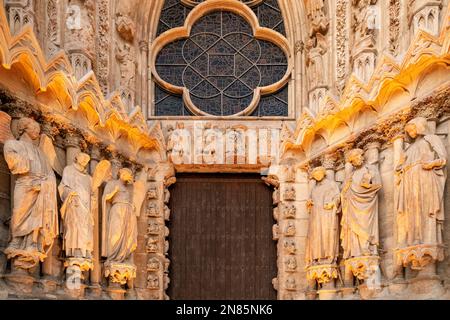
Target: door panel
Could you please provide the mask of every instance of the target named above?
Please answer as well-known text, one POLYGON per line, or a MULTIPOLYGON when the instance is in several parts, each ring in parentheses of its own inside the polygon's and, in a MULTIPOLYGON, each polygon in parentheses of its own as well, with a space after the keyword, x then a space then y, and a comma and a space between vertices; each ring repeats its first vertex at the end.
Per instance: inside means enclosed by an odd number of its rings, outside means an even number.
POLYGON ((219 300, 252 299, 276 299, 276 293, 272 285, 272 280, 276 275, 276 245, 272 238, 272 192, 264 183, 259 175, 203 174, 184 174, 177 176, 177 182, 171 191, 171 197, 170 248, 169 254, 171 259, 169 296, 173 299, 215 299, 219 300))

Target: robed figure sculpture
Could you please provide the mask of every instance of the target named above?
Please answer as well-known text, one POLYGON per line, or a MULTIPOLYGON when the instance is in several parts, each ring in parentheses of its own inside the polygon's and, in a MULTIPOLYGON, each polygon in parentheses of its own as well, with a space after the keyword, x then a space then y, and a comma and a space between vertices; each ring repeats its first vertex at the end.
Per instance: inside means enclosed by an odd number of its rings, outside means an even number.
POLYGON ((111 179, 111 165, 109 161, 105 160, 100 161, 96 167, 92 178, 87 171, 90 160, 90 155, 80 152, 75 156, 74 163, 68 166, 64 169, 61 182, 58 188, 61 199, 63 202, 60 210, 63 227, 63 248, 66 258, 66 267, 78 266, 83 272, 93 268, 92 258, 94 249, 94 208, 97 204, 96 191, 104 181, 111 179))
POLYGON ((340 191, 336 182, 326 178, 326 169, 322 167, 318 167, 313 170, 312 177, 316 181, 316 185, 312 188, 310 199, 307 204, 310 213, 308 234, 306 248, 306 261, 307 265, 312 265, 331 264, 335 263, 339 252, 338 215, 340 208, 340 191))
POLYGON ((437 135, 430 133, 427 119, 418 116, 406 125, 405 130, 410 140, 410 144, 406 147, 397 168, 398 182, 398 195, 396 203, 397 217, 398 246, 400 250, 400 257, 405 265, 412 261, 412 268, 420 269, 432 260, 443 260, 442 236, 444 219, 444 191, 446 178, 445 169, 447 161, 447 152, 443 143, 437 135), (414 252, 414 258, 410 255, 414 252), (409 253, 408 248, 413 250, 409 253))
POLYGON ((344 184, 341 196, 342 211, 341 228, 341 238, 343 250, 343 259, 365 256, 374 256, 378 255, 379 238, 378 221, 378 192, 381 188, 381 178, 377 166, 365 163, 364 155, 364 151, 360 149, 352 149, 347 156, 347 162, 352 165, 352 170, 349 174, 344 184))
POLYGON ((127 168, 119 169, 119 179, 113 180, 106 184, 102 199, 103 228, 102 237, 102 256, 106 257, 105 268, 105 276, 109 276, 112 282, 123 284, 132 279, 136 276, 136 269, 133 260, 133 253, 136 249, 137 245, 137 219, 140 214, 141 208, 146 192, 146 171, 144 170, 139 179, 135 182, 131 170, 127 168))
MULTIPOLYGON (((56 155, 49 137, 40 134, 40 125, 31 118, 21 118, 17 125, 19 140, 11 139, 6 141, 4 147, 4 156, 9 168, 16 178, 15 182, 12 215, 10 224, 11 234, 11 240, 5 250, 8 259, 13 259, 14 268, 25 270, 32 268, 45 259, 58 233, 58 218, 56 184, 56 180, 50 157, 56 155)), ((53 160, 56 168, 56 156, 53 160)))

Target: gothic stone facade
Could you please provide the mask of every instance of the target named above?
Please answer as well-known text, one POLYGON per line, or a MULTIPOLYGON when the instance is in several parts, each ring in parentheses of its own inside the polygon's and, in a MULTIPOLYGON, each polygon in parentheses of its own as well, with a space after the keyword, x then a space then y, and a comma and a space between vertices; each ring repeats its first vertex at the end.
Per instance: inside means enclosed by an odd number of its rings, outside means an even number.
POLYGON ((168 227, 170 188, 179 172, 261 172, 268 187, 273 189, 274 219, 273 238, 276 242, 278 275, 272 281, 279 299, 450 299, 450 226, 447 163, 450 158, 450 8, 448 0, 278 0, 142 0, 0 0, 0 142, 3 156, 0 162, 0 297, 4 299, 21 297, 49 299, 170 299, 166 292, 170 284, 168 227), (232 22, 235 30, 224 33, 232 22))

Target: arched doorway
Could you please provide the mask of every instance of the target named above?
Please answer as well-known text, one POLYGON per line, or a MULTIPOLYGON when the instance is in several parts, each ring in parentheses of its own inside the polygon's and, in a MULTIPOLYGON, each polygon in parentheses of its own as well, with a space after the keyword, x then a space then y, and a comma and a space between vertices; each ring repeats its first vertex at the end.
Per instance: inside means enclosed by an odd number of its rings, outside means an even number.
POLYGON ((248 300, 257 299, 265 300, 276 299, 276 292, 272 285, 272 279, 277 275, 276 256, 276 244, 272 239, 273 212, 272 203, 272 193, 257 174, 197 174, 177 174, 177 182, 171 191, 171 221, 168 225, 170 232, 170 249, 169 253, 171 262, 170 272, 171 282, 168 293, 171 299, 177 300, 181 299, 248 300))

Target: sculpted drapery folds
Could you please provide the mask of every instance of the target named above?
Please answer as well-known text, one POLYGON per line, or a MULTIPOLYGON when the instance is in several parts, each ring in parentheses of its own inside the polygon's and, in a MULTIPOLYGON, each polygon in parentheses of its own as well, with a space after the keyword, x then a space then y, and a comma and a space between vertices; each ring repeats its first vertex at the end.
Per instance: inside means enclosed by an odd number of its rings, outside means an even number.
POLYGON ((60 196, 63 202, 61 209, 61 216, 64 228, 64 249, 67 257, 76 257, 91 258, 93 247, 93 218, 91 212, 91 200, 92 178, 86 173, 86 168, 90 160, 90 156, 84 153, 80 153, 76 156, 74 164, 67 167, 64 170, 61 183, 58 188, 60 196))
POLYGON ((342 211, 341 230, 341 236, 342 246, 344 250, 343 255, 343 259, 366 256, 373 256, 378 254, 377 249, 379 245, 378 214, 378 193, 381 188, 381 178, 378 169, 375 165, 364 163, 364 151, 360 149, 354 149, 349 152, 347 160, 354 168, 347 178, 341 194, 342 211))
POLYGON ((331 264, 335 263, 338 255, 339 238, 338 231, 338 213, 340 209, 340 191, 336 182, 326 178, 326 170, 322 167, 318 167, 313 170, 312 175, 313 179, 317 182, 311 191, 311 196, 307 204, 310 215, 309 220, 309 225, 306 249, 306 260, 307 266, 326 264, 331 264))
POLYGON ((446 150, 443 143, 437 135, 430 134, 426 118, 418 117, 406 124, 405 130, 411 142, 405 149, 397 169, 397 186, 399 190, 399 194, 396 205, 397 212, 398 244, 399 248, 423 245, 439 246, 443 244, 442 236, 444 217, 443 197, 446 177, 445 170, 447 161, 446 150))
POLYGON ((133 253, 137 247, 137 238, 138 234, 137 225, 137 218, 140 214, 141 207, 146 193, 146 170, 144 170, 140 178, 134 182, 132 170, 125 168, 119 170, 119 179, 111 181, 106 184, 102 200, 103 218, 102 247, 102 256, 106 257, 105 268, 105 276, 111 276, 112 281, 123 284, 127 281, 135 277, 136 270, 133 261, 133 253))
POLYGON ((4 147, 4 155, 9 168, 16 177, 16 181, 14 190, 13 209, 11 221, 11 234, 12 238, 5 252, 9 260, 14 258, 14 265, 21 269, 30 269, 46 258, 47 254, 53 243, 54 239, 58 234, 58 217, 56 191, 56 179, 50 162, 41 147, 46 140, 43 134, 39 146, 40 128, 38 123, 29 118, 21 118, 18 122, 19 140, 7 140, 4 147))
POLYGON ((94 249, 94 219, 92 209, 93 197, 93 191, 97 189, 105 179, 109 178, 111 174, 111 166, 108 160, 101 161, 96 167, 93 179, 87 172, 87 167, 90 161, 90 155, 81 152, 76 155, 74 164, 67 166, 64 170, 61 182, 58 188, 61 199, 63 203, 60 210, 63 223, 63 247, 68 258, 84 258, 90 260, 94 249))

